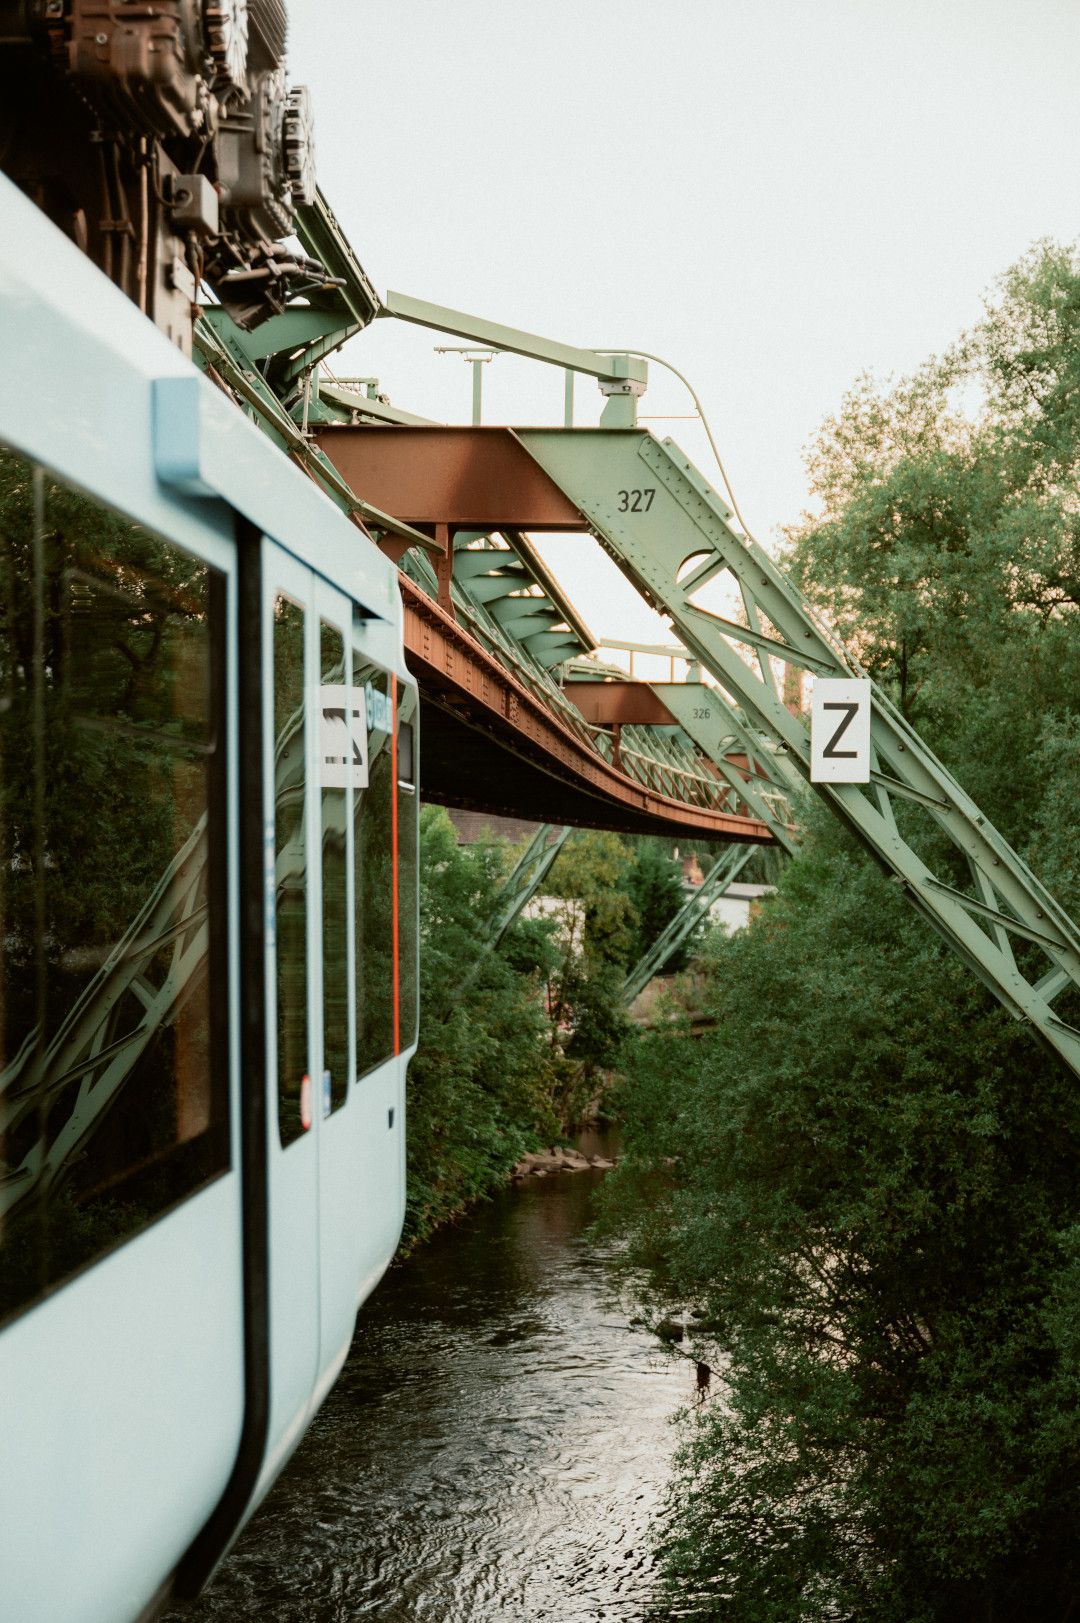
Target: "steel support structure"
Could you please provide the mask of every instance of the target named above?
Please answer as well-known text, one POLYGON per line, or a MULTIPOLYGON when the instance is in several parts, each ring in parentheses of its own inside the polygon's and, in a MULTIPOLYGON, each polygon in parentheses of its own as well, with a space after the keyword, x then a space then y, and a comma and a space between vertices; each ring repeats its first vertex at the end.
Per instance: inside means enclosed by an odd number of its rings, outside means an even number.
POLYGON ((722 786, 713 780, 711 798, 688 798, 678 781, 663 785, 631 777, 597 750, 592 734, 569 703, 564 716, 556 706, 555 695, 538 686, 531 687, 469 634, 449 612, 405 575, 401 575, 407 657, 425 697, 466 708, 471 724, 501 738, 514 752, 542 767, 553 780, 560 779, 620 811, 628 831, 687 830, 707 839, 768 843, 773 836, 772 821, 755 813, 739 814, 733 808, 735 796, 720 792, 722 786))
MULTIPOLYGON (((784 704, 784 671, 840 678, 863 675, 763 549, 731 528, 729 509, 677 446, 636 427, 636 406, 648 376, 644 357, 578 348, 394 293, 376 302, 323 200, 319 214, 301 225, 320 235, 324 262, 340 249, 339 285, 328 298, 352 329, 377 316, 397 318, 595 377, 608 398, 600 429, 524 429, 516 437, 538 471, 543 470, 644 596, 669 619, 687 650, 717 682, 728 711, 722 723, 740 738, 749 768, 744 783, 754 792, 760 767, 775 781, 810 780, 810 743, 807 725, 784 704), (742 606, 729 617, 697 600, 704 588, 725 577, 742 606)), ((813 785, 837 815, 861 839, 914 905, 1015 1017, 1029 1021, 1042 1038, 1080 1075, 1080 1031, 1054 1011, 1054 999, 1080 988, 1080 931, 881 690, 873 688, 870 783, 813 785)), ((356 520, 372 526, 400 508, 388 499, 381 513, 351 494, 363 479, 325 480, 326 455, 312 469, 340 501, 347 490, 356 520)), ((309 321, 291 365, 313 363, 334 341, 320 320, 309 321)), ((423 542, 419 511, 396 518, 397 534, 412 545, 423 542)), ((459 522, 478 529, 491 528, 500 520, 469 511, 459 522)), ((479 460, 490 463, 494 443, 489 441, 479 460)))
POLYGON ((500 890, 500 904, 490 926, 490 946, 495 948, 545 880, 571 831, 570 827, 542 824, 523 848, 500 890))
POLYGON ((476 956, 456 983, 448 992, 445 1019, 474 979, 486 957, 496 948, 546 878, 571 831, 569 826, 558 827, 545 823, 540 826, 524 846, 500 889, 498 907, 490 922, 483 941, 476 956))
MULTIPOLYGON (((811 611, 795 587, 761 547, 731 529, 729 509, 672 440, 658 441, 647 430, 519 430, 520 441, 586 517, 589 527, 640 591, 668 618, 685 646, 757 730, 773 739, 800 776, 810 779, 810 738, 806 723, 786 707, 778 674, 788 665, 820 677, 864 676, 811 611), (737 589, 743 618, 729 618, 695 601, 704 587, 726 575, 737 589)), ((1080 1075, 1080 1031, 1054 1011, 1053 1002, 1066 988, 1080 989, 1080 935, 1075 924, 927 746, 883 691, 873 686, 870 783, 814 784, 814 788, 874 855, 905 895, 1014 1016, 1026 1021, 1080 1075)))
POLYGON ((629 973, 621 990, 622 1001, 629 1006, 706 918, 712 903, 724 895, 745 866, 751 853, 748 849, 731 848, 722 854, 701 885, 694 890, 648 950, 629 973))

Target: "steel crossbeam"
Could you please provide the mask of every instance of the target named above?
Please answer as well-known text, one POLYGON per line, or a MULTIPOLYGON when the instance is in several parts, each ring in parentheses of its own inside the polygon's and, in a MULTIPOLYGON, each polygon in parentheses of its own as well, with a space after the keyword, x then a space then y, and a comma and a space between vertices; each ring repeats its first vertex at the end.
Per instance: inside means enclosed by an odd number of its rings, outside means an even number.
POLYGON ((499 904, 490 922, 478 952, 463 974, 451 988, 443 988, 446 998, 445 1020, 465 991, 472 983, 486 957, 495 949, 546 878, 571 831, 569 826, 560 826, 541 824, 519 854, 499 890, 499 904))
MULTIPOLYGON (((773 836, 789 854, 796 848, 794 820, 789 802, 800 781, 784 755, 778 757, 772 741, 754 733, 738 710, 718 688, 696 681, 674 682, 638 682, 615 679, 591 680, 584 676, 588 662, 578 662, 566 690, 579 708, 592 722, 625 721, 631 715, 647 717, 644 726, 677 725, 736 794, 731 808, 737 810, 740 803, 770 826, 773 836)), ((626 643, 625 648, 646 652, 640 645, 626 643)))
MULTIPOLYGON (((522 444, 586 517, 589 526, 637 587, 670 619, 680 639, 757 731, 773 739, 800 777, 810 780, 810 739, 806 723, 786 708, 776 667, 788 665, 830 678, 863 675, 811 612, 798 591, 760 546, 733 531, 725 503, 672 441, 658 442, 647 430, 525 430, 517 431, 522 444), (742 622, 694 601, 701 588, 725 575, 739 594, 742 622)), ((1052 1001, 1068 986, 1080 989, 1080 931, 881 690, 873 687, 870 784, 813 784, 815 789, 881 862, 907 897, 1015 1016, 1026 1021, 1080 1074, 1080 1032, 1055 1012, 1052 1001), (954 851, 943 859, 930 832, 944 832, 954 851)))
POLYGON ((774 837, 790 855, 796 847, 789 797, 800 785, 786 754, 777 755, 767 739, 755 734, 738 711, 718 688, 695 683, 652 683, 651 688, 679 722, 680 726, 726 779, 748 809, 768 823, 774 837), (746 759, 745 769, 731 759, 739 754, 746 759))
POLYGON ((489 934, 490 950, 497 946, 545 880, 571 831, 569 826, 559 827, 543 823, 521 851, 500 892, 500 905, 491 923, 489 934))
POLYGON ((712 903, 724 895, 743 869, 751 854, 749 849, 732 848, 723 853, 701 885, 695 889, 649 949, 629 973, 621 990, 622 1001, 629 1006, 689 938, 707 915, 712 903))

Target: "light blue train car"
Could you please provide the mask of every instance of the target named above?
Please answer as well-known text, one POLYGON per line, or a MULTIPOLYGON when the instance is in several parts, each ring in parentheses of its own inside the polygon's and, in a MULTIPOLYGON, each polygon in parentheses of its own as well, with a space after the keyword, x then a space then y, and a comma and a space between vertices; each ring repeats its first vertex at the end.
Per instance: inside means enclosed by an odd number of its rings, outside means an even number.
POLYGON ((0 176, 0 327, 7 385, 0 395, 0 1472, 0 1613, 14 1623, 115 1623, 152 1615, 168 1595, 198 1589, 294 1447, 345 1359, 357 1308, 390 1262, 404 1215, 404 1077, 417 1030, 416 687, 405 666, 395 568, 16 186, 0 176))

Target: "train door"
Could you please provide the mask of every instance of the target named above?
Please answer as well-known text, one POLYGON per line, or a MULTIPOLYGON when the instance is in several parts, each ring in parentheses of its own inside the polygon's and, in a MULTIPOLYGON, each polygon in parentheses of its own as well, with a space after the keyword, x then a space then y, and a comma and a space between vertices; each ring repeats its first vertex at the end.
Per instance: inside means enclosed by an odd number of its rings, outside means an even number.
POLYGON ((319 989, 321 958, 317 911, 317 726, 313 696, 317 687, 319 630, 312 573, 273 543, 263 541, 263 622, 265 775, 267 894, 267 974, 269 1266, 271 1394, 266 1473, 272 1476, 302 1430, 317 1377, 319 1349, 318 1079, 321 1073, 319 989))
POLYGON ((404 1114, 399 1061, 399 967, 397 771, 397 679, 375 655, 387 656, 386 638, 364 620, 335 620, 327 599, 321 625, 325 678, 348 686, 323 686, 324 722, 333 714, 349 719, 340 748, 351 750, 348 789, 335 787, 338 778, 326 780, 322 789, 324 1058, 320 1181, 322 1306, 320 1397, 333 1379, 349 1348, 358 1303, 372 1289, 394 1252, 402 1217, 404 1114))
POLYGON ((351 1334, 359 1275, 359 1202, 363 1179, 352 1122, 355 1081, 355 964, 354 807, 361 805, 369 779, 369 737, 366 692, 355 683, 351 634, 352 610, 350 601, 320 580, 315 589, 319 651, 318 688, 318 754, 317 825, 319 861, 320 1009, 321 1056, 317 1105, 320 1122, 320 1395, 337 1371, 351 1334), (328 1346, 328 1326, 337 1331, 328 1346))

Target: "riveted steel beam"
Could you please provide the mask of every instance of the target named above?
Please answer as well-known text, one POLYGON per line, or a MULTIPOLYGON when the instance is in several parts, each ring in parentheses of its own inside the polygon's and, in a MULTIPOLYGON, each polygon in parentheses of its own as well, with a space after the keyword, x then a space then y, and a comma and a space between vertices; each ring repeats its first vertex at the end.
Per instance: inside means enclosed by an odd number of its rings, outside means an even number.
POLYGON ((689 938, 706 917, 713 902, 723 896, 745 866, 751 853, 747 850, 733 849, 723 853, 704 880, 687 898, 682 907, 627 976, 621 991, 622 1001, 629 1006, 689 938))
MULTIPOLYGON (((753 843, 770 843, 771 826, 757 816, 736 814, 720 804, 694 804, 634 778, 597 752, 593 737, 569 704, 564 717, 553 705, 553 694, 539 688, 532 690, 404 573, 401 582, 405 616, 405 656, 427 700, 459 716, 468 727, 498 740, 502 747, 541 769, 553 790, 561 783, 594 809, 572 821, 640 832, 667 829, 692 830, 703 838, 753 843)), ((503 798, 489 809, 528 816, 529 804, 512 806, 510 771, 505 769, 503 798)), ((440 790, 434 796, 422 775, 421 790, 427 798, 445 799, 449 804, 469 804, 470 785, 464 783, 455 797, 440 790)), ((422 759, 422 774, 432 769, 437 757, 427 741, 422 759)))
POLYGON ((414 525, 444 524, 486 532, 510 528, 540 531, 583 528, 583 517, 563 493, 523 451, 510 430, 500 427, 319 427, 313 440, 354 491, 363 491, 365 500, 414 525))
MULTIPOLYGON (((687 650, 705 667, 753 729, 776 741, 786 765, 810 781, 810 738, 806 722, 786 707, 778 674, 786 665, 840 678, 864 675, 809 610, 799 592, 762 548, 731 530, 727 507, 676 445, 640 430, 526 430, 518 436, 540 465, 587 517, 591 529, 640 590, 668 617, 687 650), (744 623, 716 614, 693 599, 702 586, 726 571, 742 600, 744 623)), ((912 902, 1016 1017, 1026 1020, 1080 1075, 1080 1032, 1055 1013, 1051 1000, 1065 984, 1080 989, 1080 930, 878 687, 873 687, 870 751, 875 777, 869 785, 815 783, 813 787, 889 871, 912 902), (926 830, 947 834, 956 862, 942 866, 926 830), (1035 972, 1011 950, 1014 935, 1034 956, 1043 955, 1035 972)))

